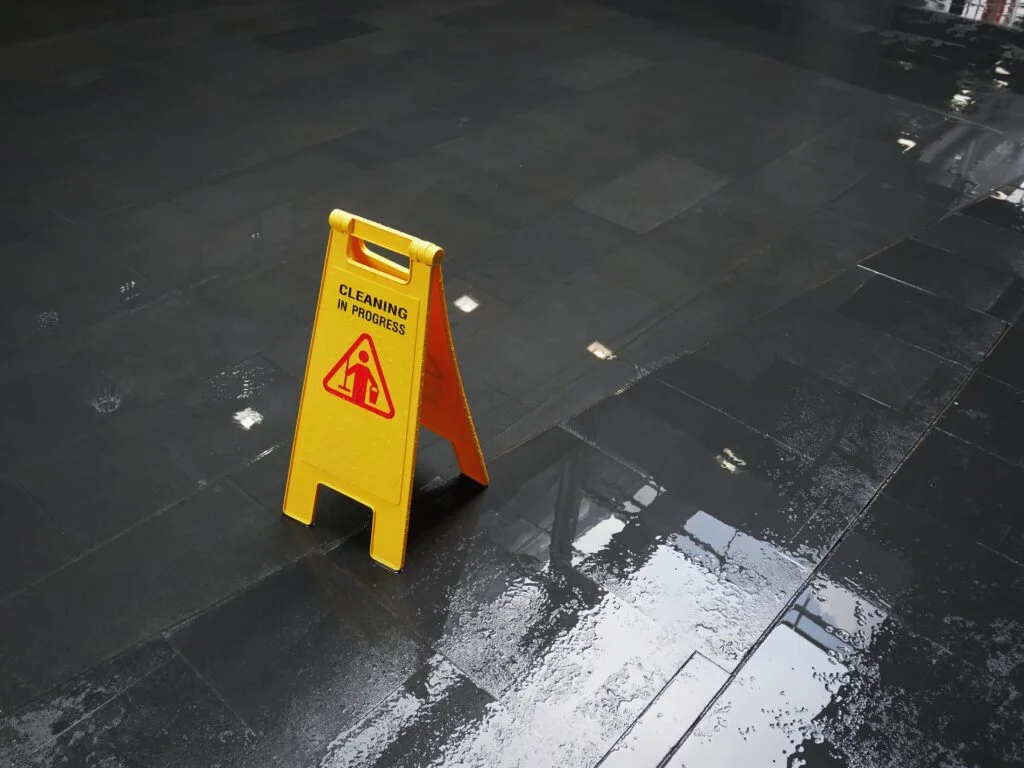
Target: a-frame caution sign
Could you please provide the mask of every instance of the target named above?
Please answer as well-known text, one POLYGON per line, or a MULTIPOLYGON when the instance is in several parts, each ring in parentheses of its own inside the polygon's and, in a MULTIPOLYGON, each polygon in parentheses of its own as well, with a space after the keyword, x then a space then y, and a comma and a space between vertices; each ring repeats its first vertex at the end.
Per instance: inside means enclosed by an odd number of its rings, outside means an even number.
POLYGON ((379 563, 398 571, 404 564, 419 427, 420 423, 451 442, 462 473, 484 486, 488 483, 487 471, 463 389, 451 337, 440 266, 444 253, 440 247, 336 209, 329 217, 331 229, 289 469, 284 508, 286 515, 312 525, 317 488, 325 485, 369 506, 373 511, 370 555, 379 563), (372 244, 408 257, 407 268, 370 250, 372 244))
POLYGON ((373 340, 368 333, 361 334, 323 379, 323 386, 330 393, 388 419, 394 418, 395 412, 394 406, 373 340))

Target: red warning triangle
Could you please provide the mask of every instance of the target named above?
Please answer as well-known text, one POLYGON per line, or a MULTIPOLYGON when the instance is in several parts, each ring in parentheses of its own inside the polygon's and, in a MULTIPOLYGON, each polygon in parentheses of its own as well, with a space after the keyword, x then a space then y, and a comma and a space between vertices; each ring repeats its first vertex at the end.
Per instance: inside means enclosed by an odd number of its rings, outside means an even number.
POLYGON ((323 384, 325 391, 388 419, 394 418, 395 410, 390 394, 372 338, 368 333, 363 333, 324 377, 323 384))

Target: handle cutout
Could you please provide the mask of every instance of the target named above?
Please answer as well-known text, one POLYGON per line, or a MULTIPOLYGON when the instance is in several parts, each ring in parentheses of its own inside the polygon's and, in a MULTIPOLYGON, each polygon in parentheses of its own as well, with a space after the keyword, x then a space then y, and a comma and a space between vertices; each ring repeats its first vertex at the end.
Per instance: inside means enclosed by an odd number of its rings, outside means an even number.
POLYGON ((411 258, 407 255, 374 244, 375 248, 382 252, 368 248, 366 242, 354 236, 349 236, 348 258, 354 263, 402 283, 409 283, 411 276, 411 258))

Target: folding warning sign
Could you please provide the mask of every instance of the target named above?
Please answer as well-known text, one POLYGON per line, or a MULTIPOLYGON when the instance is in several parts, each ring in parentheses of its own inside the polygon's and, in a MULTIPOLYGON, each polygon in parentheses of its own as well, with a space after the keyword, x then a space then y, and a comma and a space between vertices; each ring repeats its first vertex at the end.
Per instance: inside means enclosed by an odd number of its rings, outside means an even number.
POLYGON ((330 234, 295 434, 284 504, 286 515, 312 525, 317 488, 323 484, 373 509, 370 553, 373 559, 397 572, 404 564, 419 427, 420 423, 451 442, 462 473, 484 486, 488 484, 487 471, 462 386, 450 332, 440 266, 444 253, 439 247, 337 209, 330 214, 330 234), (407 268, 369 249, 373 244, 409 258, 407 268))

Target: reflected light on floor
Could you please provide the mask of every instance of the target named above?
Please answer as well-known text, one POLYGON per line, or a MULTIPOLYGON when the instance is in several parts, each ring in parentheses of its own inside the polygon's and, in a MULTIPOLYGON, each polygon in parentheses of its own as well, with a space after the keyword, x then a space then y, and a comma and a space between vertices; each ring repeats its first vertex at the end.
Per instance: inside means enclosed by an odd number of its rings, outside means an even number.
POLYGON ((234 421, 245 430, 249 430, 263 421, 263 416, 257 411, 251 408, 246 409, 236 412, 233 417, 234 421))
POLYGON ((456 307, 465 313, 469 313, 475 310, 479 306, 479 302, 469 295, 464 295, 453 302, 456 307))
POLYGON ((730 448, 725 448, 722 452, 716 456, 716 460, 720 467, 734 474, 740 472, 742 468, 746 466, 746 462, 730 448))
POLYGON ((587 347, 587 351, 599 359, 604 360, 609 360, 614 359, 615 355, 613 351, 596 340, 587 347))

